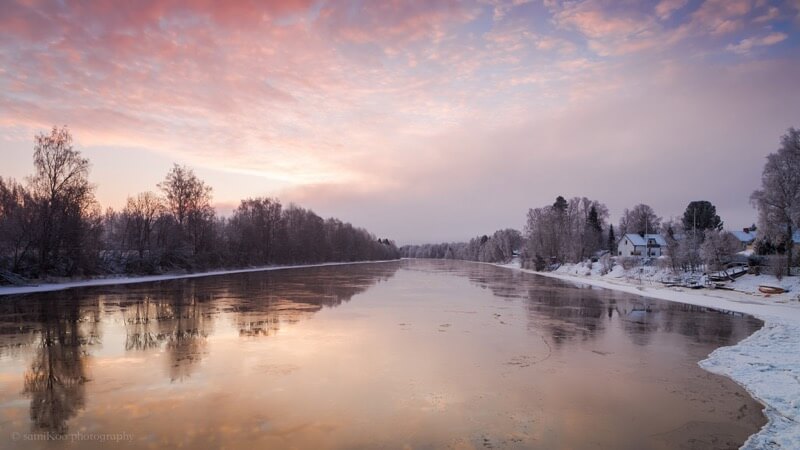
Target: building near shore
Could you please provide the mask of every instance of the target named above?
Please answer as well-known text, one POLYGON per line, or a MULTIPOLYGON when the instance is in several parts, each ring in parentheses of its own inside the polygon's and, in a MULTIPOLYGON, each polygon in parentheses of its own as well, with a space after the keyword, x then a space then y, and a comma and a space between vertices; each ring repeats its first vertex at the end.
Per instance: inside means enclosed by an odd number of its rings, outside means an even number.
POLYGON ((629 257, 659 257, 665 254, 667 243, 663 236, 656 234, 645 234, 629 233, 622 236, 618 242, 618 256, 629 257))

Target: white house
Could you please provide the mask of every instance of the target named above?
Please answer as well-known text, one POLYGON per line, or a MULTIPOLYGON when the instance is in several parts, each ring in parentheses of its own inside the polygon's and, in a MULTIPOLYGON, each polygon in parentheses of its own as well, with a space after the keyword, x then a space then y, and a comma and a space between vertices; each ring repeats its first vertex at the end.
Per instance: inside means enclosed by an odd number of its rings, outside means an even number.
POLYGON ((757 236, 756 231, 749 228, 745 228, 740 231, 739 230, 731 231, 731 232, 739 241, 741 246, 741 250, 753 250, 753 244, 757 236))
POLYGON ((666 248, 667 244, 664 238, 658 234, 647 234, 643 236, 636 233, 628 233, 621 237, 618 243, 618 256, 633 257, 658 257, 666 253, 666 248))

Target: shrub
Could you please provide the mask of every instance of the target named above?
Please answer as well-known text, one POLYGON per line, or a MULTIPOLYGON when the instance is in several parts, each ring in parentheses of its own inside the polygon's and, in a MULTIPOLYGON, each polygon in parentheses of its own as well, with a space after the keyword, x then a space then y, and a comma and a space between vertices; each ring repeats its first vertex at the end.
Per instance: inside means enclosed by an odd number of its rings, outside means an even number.
POLYGON ((770 273, 776 277, 780 282, 785 274, 787 260, 786 256, 782 255, 774 255, 769 258, 769 263, 770 273))
POLYGON ((619 257, 618 262, 625 270, 629 270, 641 264, 641 259, 634 257, 619 257))
POLYGON ((605 275, 612 271, 614 265, 614 261, 610 254, 605 254, 601 256, 599 261, 601 265, 600 275, 605 275))

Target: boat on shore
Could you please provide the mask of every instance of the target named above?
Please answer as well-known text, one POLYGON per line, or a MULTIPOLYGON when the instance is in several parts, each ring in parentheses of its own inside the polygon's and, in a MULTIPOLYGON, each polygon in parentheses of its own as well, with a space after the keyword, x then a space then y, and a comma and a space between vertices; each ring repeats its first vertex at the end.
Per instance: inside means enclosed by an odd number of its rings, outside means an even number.
POLYGON ((787 290, 783 288, 778 286, 764 285, 759 285, 759 287, 758 288, 760 292, 767 294, 781 294, 787 292, 787 290))

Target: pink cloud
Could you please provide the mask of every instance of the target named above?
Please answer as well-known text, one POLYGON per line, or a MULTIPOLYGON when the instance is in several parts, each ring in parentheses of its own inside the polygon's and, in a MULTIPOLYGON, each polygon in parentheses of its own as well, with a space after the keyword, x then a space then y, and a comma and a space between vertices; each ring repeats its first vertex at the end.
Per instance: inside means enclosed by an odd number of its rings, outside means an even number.
POLYGON ((727 50, 740 54, 749 54, 754 48, 774 45, 787 39, 788 35, 780 32, 774 32, 763 36, 746 38, 741 40, 736 44, 731 44, 726 47, 727 50))
MULTIPOLYGON (((569 138, 571 120, 577 128, 587 124, 598 141, 619 139, 632 152, 624 131, 604 132, 599 125, 616 97, 630 99, 654 89, 674 90, 684 67, 704 63, 703 56, 732 51, 743 53, 760 46, 764 52, 778 37, 752 18, 769 13, 769 5, 746 7, 746 2, 721 10, 675 1, 638 8, 621 8, 617 2, 595 0, 548 4, 545 12, 536 4, 485 2, 257 2, 200 2, 153 0, 140 3, 93 2, 0 3, 0 129, 27 136, 56 124, 69 124, 81 146, 145 149, 189 164, 278 180, 301 198, 373 198, 375 193, 435 192, 438 184, 426 180, 446 173, 449 180, 474 179, 487 167, 503 172, 490 158, 499 153, 521 160, 520 167, 537 165, 536 157, 559 152, 558 142, 569 138), (754 38, 712 36, 727 21, 736 22, 754 38), (503 137, 504 130, 513 130, 513 139, 503 137), (560 132, 549 133, 550 124, 560 132)), ((248 191, 250 185, 241 185, 242 196, 274 193, 248 191)), ((620 111, 638 110, 634 100, 619 107, 620 111)), ((569 141, 588 148, 593 141, 569 141)))
POLYGON ((657 15, 661 20, 665 20, 669 18, 675 11, 679 10, 688 4, 688 0, 661 0, 657 5, 655 10, 657 15))
POLYGON ((466 7, 464 3, 451 0, 440 0, 425 2, 410 2, 395 0, 380 2, 358 2, 352 7, 343 7, 335 2, 327 5, 320 12, 321 19, 336 37, 351 42, 360 44, 376 42, 392 44, 417 41, 424 39, 438 39, 443 36, 447 27, 452 24, 463 23, 475 17, 475 9, 466 7))
POLYGON ((706 0, 692 15, 692 23, 697 27, 714 35, 720 35, 727 34, 742 29, 745 24, 744 18, 754 9, 755 5, 754 0, 706 0))
POLYGON ((589 48, 601 55, 620 55, 642 51, 663 45, 665 41, 661 35, 663 31, 661 27, 652 16, 632 9, 610 10, 604 2, 596 0, 586 0, 581 2, 558 4, 552 4, 553 19, 559 27, 576 30, 588 39, 589 48))

